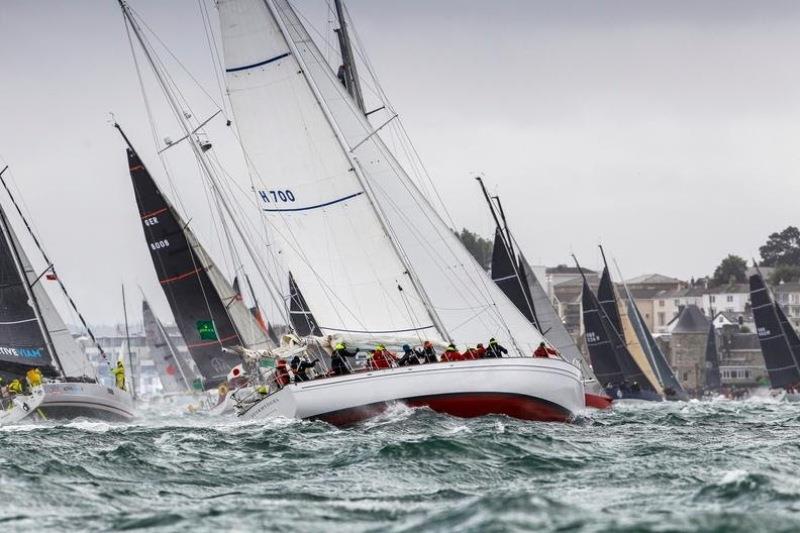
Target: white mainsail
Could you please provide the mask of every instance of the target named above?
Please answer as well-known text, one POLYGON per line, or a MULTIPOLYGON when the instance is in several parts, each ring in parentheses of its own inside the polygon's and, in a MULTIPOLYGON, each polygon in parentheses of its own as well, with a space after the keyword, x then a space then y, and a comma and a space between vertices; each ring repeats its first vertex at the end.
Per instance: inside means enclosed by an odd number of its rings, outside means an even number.
POLYGON ((323 332, 356 331, 376 335, 416 331, 427 338, 448 337, 462 343, 486 342, 490 337, 509 338, 522 351, 529 353, 543 338, 488 277, 416 187, 345 90, 286 0, 221 0, 219 7, 229 95, 245 155, 252 174, 269 188, 261 193, 265 216, 280 243, 282 255, 296 279, 323 332))

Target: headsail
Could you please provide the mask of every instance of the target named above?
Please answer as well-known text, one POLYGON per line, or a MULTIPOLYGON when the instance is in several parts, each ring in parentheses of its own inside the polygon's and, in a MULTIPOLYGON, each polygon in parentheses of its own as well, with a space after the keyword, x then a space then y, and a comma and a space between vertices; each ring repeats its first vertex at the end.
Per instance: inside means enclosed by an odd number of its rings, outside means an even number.
POLYGON ((627 302, 629 316, 636 318, 632 322, 643 346, 647 351, 650 360, 654 362, 654 366, 663 389, 668 398, 676 399, 685 401, 689 399, 689 395, 675 375, 666 358, 663 352, 645 324, 641 313, 632 300, 628 297, 627 302))
POLYGON ((800 371, 792 353, 791 347, 780 323, 778 312, 764 281, 760 274, 754 274, 749 278, 751 303, 759 340, 771 383, 773 388, 783 388, 793 386, 800 382, 800 371))
POLYGON ((301 336, 321 336, 322 334, 311 311, 308 306, 290 271, 289 275, 290 305, 290 317, 292 327, 297 334, 301 336))
POLYGON ((705 389, 711 391, 720 389, 721 385, 721 378, 719 360, 716 341, 716 330, 712 319, 709 327, 708 340, 707 338, 705 357, 705 389))
POLYGON ((229 93, 237 125, 252 175, 269 182, 268 190, 259 191, 265 216, 276 234, 283 255, 323 333, 365 333, 372 336, 405 334, 428 338, 449 337, 472 345, 492 337, 511 337, 510 341, 522 351, 532 350, 543 337, 488 278, 406 174, 335 75, 288 2, 284 0, 225 0, 218 2, 229 93))
POLYGON ((491 265, 491 278, 524 316, 533 324, 534 320, 530 303, 532 298, 528 292, 528 288, 517 275, 518 271, 514 264, 515 260, 510 254, 504 240, 504 236, 501 228, 497 226, 494 240, 491 265))
POLYGON ((160 322, 151 309, 147 301, 143 299, 142 310, 146 341, 151 358, 154 362, 164 393, 178 393, 191 390, 191 379, 187 373, 188 369, 184 369, 178 355, 177 350, 160 322))
POLYGON ((5 214, 0 206, 1 223, 8 231, 8 238, 3 234, 4 238, 0 239, 0 331, 0 373, 21 376, 31 367, 37 367, 50 376, 60 375, 60 371, 50 352, 46 331, 42 329, 37 310, 28 294, 28 280, 23 278, 14 258, 16 254, 20 259, 20 267, 22 263, 29 264, 26 257, 23 261, 24 252, 15 237, 5 214))
POLYGON ((226 380, 228 372, 242 360, 236 355, 224 352, 223 347, 243 345, 243 341, 236 330, 228 314, 228 302, 223 301, 210 277, 220 278, 217 269, 179 215, 163 195, 136 152, 130 146, 127 150, 130 172, 143 229, 157 275, 172 310, 176 323, 207 386, 212 387, 226 380))

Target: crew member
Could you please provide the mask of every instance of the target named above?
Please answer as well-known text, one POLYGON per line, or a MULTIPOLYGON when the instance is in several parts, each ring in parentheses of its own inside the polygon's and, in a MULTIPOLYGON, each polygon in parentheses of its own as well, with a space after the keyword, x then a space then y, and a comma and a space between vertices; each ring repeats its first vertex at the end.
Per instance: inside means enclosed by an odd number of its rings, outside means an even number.
POLYGON ((438 362, 438 358, 431 342, 432 341, 425 341, 423 345, 422 356, 422 362, 427 363, 434 363, 438 362))
POLYGON ((20 380, 15 378, 8 386, 8 390, 10 393, 15 395, 23 393, 23 386, 20 380))
POLYGON ((345 342, 340 342, 335 345, 335 349, 331 357, 331 363, 332 371, 335 376, 350 374, 350 370, 346 362, 346 358, 351 357, 355 357, 359 351, 357 347, 353 353, 347 351, 345 342))
POLYGON ((467 348, 462 354, 464 360, 472 360, 477 359, 479 358, 476 349, 468 347, 467 348))
POLYGON ((277 383, 280 388, 290 383, 290 379, 288 370, 285 359, 278 359, 275 372, 275 378, 277 383))
POLYGON ((545 342, 541 342, 537 349, 533 352, 534 357, 544 358, 548 358, 552 355, 558 355, 558 351, 548 346, 546 346, 545 342))
POLYGON ((42 381, 42 377, 41 373, 38 368, 30 368, 26 373, 26 379, 29 387, 32 388, 41 385, 42 381))
POLYGON ((219 385, 218 390, 218 400, 216 405, 218 406, 222 404, 225 400, 229 391, 228 385, 225 383, 223 383, 219 385))
POLYGON ((290 364, 291 369, 294 375, 295 382, 301 382, 310 381, 311 378, 307 375, 307 370, 315 367, 318 362, 318 358, 310 362, 302 360, 299 355, 295 355, 290 364))
POLYGON ((482 343, 478 343, 475 349, 476 355, 477 353, 477 358, 484 358, 486 355, 487 350, 486 349, 482 343))
POLYGON ((367 365, 371 369, 391 368, 396 363, 396 359, 395 355, 388 351, 383 344, 378 344, 372 353, 367 365))
POLYGON ((484 357, 489 358, 502 358, 504 354, 508 354, 507 349, 502 346, 498 344, 495 338, 491 338, 489 341, 489 346, 484 357))
POLYGON ((116 387, 122 390, 126 390, 125 368, 121 360, 117 362, 116 367, 112 368, 111 371, 115 379, 116 387))
POLYGON ((445 362, 460 361, 464 360, 464 356, 458 351, 453 343, 450 343, 441 358, 441 362, 445 362))
POLYGON ((411 349, 411 348, 408 344, 404 344, 402 348, 404 353, 398 361, 398 366, 402 366, 415 365, 421 364, 421 361, 419 359, 419 354, 411 349))

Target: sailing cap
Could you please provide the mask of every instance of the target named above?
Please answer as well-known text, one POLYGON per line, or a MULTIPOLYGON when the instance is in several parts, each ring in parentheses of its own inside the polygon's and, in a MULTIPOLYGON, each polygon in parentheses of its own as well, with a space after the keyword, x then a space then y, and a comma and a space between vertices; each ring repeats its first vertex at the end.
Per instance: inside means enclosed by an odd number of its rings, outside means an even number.
POLYGON ((447 348, 449 350, 455 350, 456 348, 456 346, 452 343, 450 343, 447 348))
POLYGON ((402 347, 403 351, 405 352, 409 352, 411 351, 411 347, 407 344, 404 344, 402 347))
POLYGON ((341 350, 345 348, 345 344, 340 342, 335 345, 335 349, 337 350, 341 350))
POLYGON ((490 345, 494 344, 498 344, 497 343, 496 339, 492 337, 491 339, 490 337, 489 343, 490 345))

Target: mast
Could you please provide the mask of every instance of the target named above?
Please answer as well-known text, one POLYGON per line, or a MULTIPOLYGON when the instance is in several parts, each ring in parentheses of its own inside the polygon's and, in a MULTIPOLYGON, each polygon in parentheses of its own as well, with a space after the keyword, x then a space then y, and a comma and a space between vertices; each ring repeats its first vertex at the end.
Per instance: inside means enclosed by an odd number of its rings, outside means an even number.
MULTIPOLYGON (((0 180, 9 197, 24 225, 32 239, 55 278, 58 283, 61 290, 67 299, 69 304, 75 312, 92 341, 105 361, 108 362, 105 352, 95 337, 91 329, 64 285, 61 279, 57 274, 54 264, 50 260, 28 222, 16 200, 9 188, 5 180, 2 176, 2 172, 0 172, 0 180)), ((55 350, 53 354, 55 357, 55 350)))
MULTIPOLYGON (((33 309, 42 334, 51 357, 55 362, 62 377, 66 378, 66 374, 63 366, 54 347, 54 343, 44 322, 39 304, 33 292, 32 286, 24 270, 17 247, 11 234, 11 230, 6 217, 5 211, 0 205, 0 229, 7 243, 24 288, 33 309)), ((0 173, 0 179, 2 179, 2 174, 8 169, 7 165, 0 173)))
POLYGON ((127 358, 130 370, 130 377, 131 395, 134 400, 137 398, 136 387, 134 361, 133 353, 131 349, 129 327, 127 311, 125 290, 124 283, 121 287, 122 298, 125 329, 127 358))
POLYGON ((510 231, 499 196, 493 196, 491 197, 497 205, 504 228, 509 249, 512 255, 516 255, 513 245, 513 240, 511 236, 510 231))
POLYGON ((497 203, 503 223, 502 226, 495 210, 482 178, 479 176, 474 177, 479 183, 499 233, 501 240, 510 260, 514 274, 525 301, 525 305, 530 313, 534 325, 540 332, 542 331, 528 288, 523 280, 520 270, 520 265, 511 240, 511 236, 498 196, 494 197, 497 203))
MULTIPOLYGON (((389 228, 384 215, 375 197, 373 189, 366 179, 359 161, 348 146, 347 142, 340 128, 323 102, 319 89, 316 85, 308 76, 303 76, 309 87, 328 124, 334 132, 341 149, 351 165, 358 182, 365 192, 380 224, 412 285, 421 298, 423 304, 436 329, 444 340, 453 341, 447 331, 443 322, 438 315, 427 292, 418 280, 410 263, 389 228)), ((287 37, 289 33, 282 18, 277 15, 273 0, 265 0, 265 4, 273 18, 277 22, 287 44, 302 68, 306 69, 306 64, 293 39, 287 37)), ((398 284, 398 290, 402 292, 402 287, 398 284)))
POLYGON ((352 96, 362 113, 366 113, 361 87, 354 56, 349 36, 344 8, 341 0, 334 0, 337 17, 339 24, 339 28, 335 30, 338 40, 343 63, 341 67, 341 77, 348 92, 352 96))
MULTIPOLYGON (((123 13, 143 51, 147 60, 175 115, 201 167, 211 183, 212 192, 218 198, 241 240, 255 265, 259 264, 258 256, 247 238, 245 233, 223 193, 222 189, 215 173, 212 169, 205 156, 205 150, 196 136, 195 132, 188 123, 186 115, 176 99, 169 85, 166 81, 158 65, 145 42, 139 26, 135 21, 125 0, 118 0, 123 13)), ((277 294, 279 293, 273 280, 268 279, 262 268, 256 268, 264 284, 277 294)), ((129 147, 133 150, 132 146, 119 125, 115 124, 129 147)), ((288 310, 279 305, 284 315, 285 321, 289 323, 288 310)), ((275 298, 275 302, 282 302, 281 298, 275 298)))

